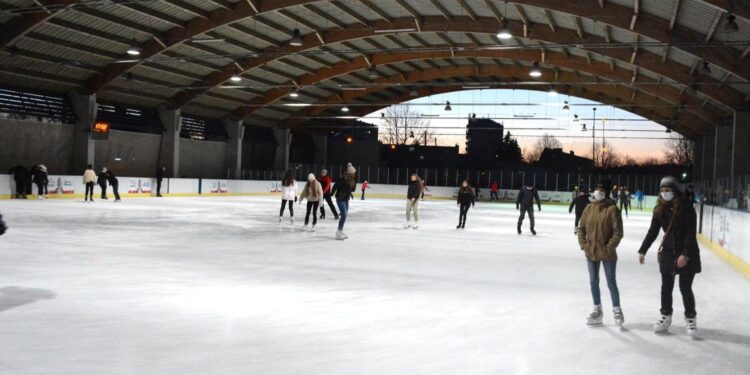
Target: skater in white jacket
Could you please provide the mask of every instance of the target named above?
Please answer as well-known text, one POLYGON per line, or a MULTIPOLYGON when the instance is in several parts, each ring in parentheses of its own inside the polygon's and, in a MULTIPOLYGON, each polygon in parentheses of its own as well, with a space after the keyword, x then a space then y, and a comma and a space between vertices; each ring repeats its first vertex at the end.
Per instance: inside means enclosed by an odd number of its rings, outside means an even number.
POLYGON ((284 179, 282 181, 282 199, 280 211, 279 216, 279 224, 282 220, 285 208, 288 203, 290 215, 290 224, 294 224, 294 217, 293 206, 297 199, 297 183, 293 177, 293 173, 291 170, 286 172, 284 179))

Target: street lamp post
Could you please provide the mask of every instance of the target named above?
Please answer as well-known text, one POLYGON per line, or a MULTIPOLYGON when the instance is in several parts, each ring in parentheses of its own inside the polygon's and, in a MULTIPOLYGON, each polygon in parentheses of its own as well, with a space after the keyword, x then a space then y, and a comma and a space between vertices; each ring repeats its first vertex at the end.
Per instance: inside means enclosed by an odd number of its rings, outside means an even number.
POLYGON ((592 130, 592 160, 595 165, 596 159, 595 144, 596 140, 595 137, 596 117, 596 107, 593 108, 592 130))

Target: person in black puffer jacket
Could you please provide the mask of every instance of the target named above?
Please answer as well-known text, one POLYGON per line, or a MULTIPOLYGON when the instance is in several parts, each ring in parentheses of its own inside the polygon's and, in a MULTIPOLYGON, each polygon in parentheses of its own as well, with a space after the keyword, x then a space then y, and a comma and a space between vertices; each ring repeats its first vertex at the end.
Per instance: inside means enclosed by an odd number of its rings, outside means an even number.
POLYGON ((416 230, 419 226, 419 220, 418 205, 422 190, 422 182, 416 174, 412 174, 409 181, 407 193, 406 216, 407 221, 404 225, 404 229, 412 228, 416 230), (413 212, 415 222, 414 225, 411 224, 411 216, 413 212))
POLYGON ((575 225, 574 234, 577 234, 579 225, 580 219, 586 207, 591 202, 589 194, 584 191, 579 191, 578 195, 571 203, 569 209, 569 213, 573 212, 574 207, 575 209, 575 225))
POLYGON ((701 272, 701 266, 700 253, 696 237, 696 213, 692 204, 686 200, 679 187, 679 181, 674 177, 668 176, 662 179, 660 186, 660 194, 652 218, 651 225, 639 251, 639 260, 642 265, 645 261, 645 255, 662 229, 665 233, 658 254, 659 269, 662 277, 661 294, 661 317, 654 326, 655 333, 665 332, 669 329, 672 319, 672 294, 676 277, 680 275, 679 284, 685 310, 686 325, 688 334, 692 335, 697 331, 695 301, 692 286, 696 274, 701 272))
POLYGON ((520 209, 520 214, 517 225, 517 230, 518 234, 522 233, 521 229, 526 213, 529 215, 530 226, 530 230, 533 235, 536 235, 534 214, 533 209, 533 203, 536 201, 539 211, 541 211, 541 205, 539 196, 537 191, 531 183, 527 183, 525 187, 522 187, 518 194, 516 202, 516 209, 520 209))
POLYGON ((353 197, 353 193, 356 189, 356 184, 355 179, 356 169, 349 164, 345 174, 338 178, 330 194, 335 197, 339 210, 339 219, 338 228, 335 239, 339 240, 343 240, 349 237, 343 232, 344 225, 348 216, 349 202, 353 197))
POLYGON ((121 201, 118 189, 119 185, 119 182, 114 173, 110 170, 106 168, 103 168, 103 172, 106 172, 107 176, 107 180, 110 186, 115 197, 115 202, 119 202, 121 201))
POLYGON ((468 211, 470 207, 475 205, 475 196, 472 188, 469 184, 467 180, 463 180, 461 186, 458 191, 457 198, 457 203, 460 209, 459 223, 455 229, 465 229, 466 218, 468 211))

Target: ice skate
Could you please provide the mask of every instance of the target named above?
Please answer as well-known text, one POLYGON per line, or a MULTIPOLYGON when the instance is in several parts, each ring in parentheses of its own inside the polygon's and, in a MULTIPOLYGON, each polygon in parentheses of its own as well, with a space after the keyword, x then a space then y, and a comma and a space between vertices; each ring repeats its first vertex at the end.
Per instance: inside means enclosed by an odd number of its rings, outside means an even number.
POLYGON ((282 222, 282 217, 280 216, 278 220, 278 223, 281 224, 282 222))
POLYGON ((654 325, 654 332, 657 333, 662 333, 667 332, 669 328, 671 325, 672 319, 671 315, 664 315, 662 314, 660 318, 654 325))
POLYGON ((532 234, 532 235, 536 236, 537 234, 537 233, 532 227, 530 230, 532 234))
POLYGON ((460 224, 456 226, 456 229, 461 229, 461 225, 460 224))
POLYGON ((419 228, 419 224, 417 223, 415 223, 412 227, 413 230, 417 230, 419 228))
POLYGON ((697 333, 697 318, 693 317, 694 318, 686 318, 685 320, 687 332, 688 335, 693 336, 697 333))
POLYGON ((316 230, 316 226, 314 225, 312 225, 310 229, 310 232, 315 232, 316 230))
POLYGON ((337 239, 335 240, 343 240, 347 238, 345 234, 344 234, 342 230, 337 230, 335 238, 337 239))
POLYGON ((591 314, 588 316, 587 321, 587 325, 601 325, 603 316, 601 305, 595 305, 593 310, 591 314))
POLYGON ((615 307, 614 310, 614 319, 615 323, 618 327, 622 327, 624 324, 624 315, 621 308, 619 307, 615 307))
POLYGON ((404 229, 408 229, 411 228, 411 224, 412 223, 408 222, 407 223, 403 225, 404 229))
POLYGON ((304 231, 309 231, 309 228, 307 224, 305 224, 302 229, 304 231))
POLYGON ((294 223, 294 219, 292 216, 290 219, 290 225, 293 225, 294 223))

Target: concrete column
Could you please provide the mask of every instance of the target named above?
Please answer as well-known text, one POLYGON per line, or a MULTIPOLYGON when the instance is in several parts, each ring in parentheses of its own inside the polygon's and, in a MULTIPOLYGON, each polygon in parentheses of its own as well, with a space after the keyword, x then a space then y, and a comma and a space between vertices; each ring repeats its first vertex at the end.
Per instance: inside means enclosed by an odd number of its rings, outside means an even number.
POLYGON ((274 163, 274 169, 278 171, 283 171, 288 169, 290 160, 289 161, 291 137, 290 129, 286 128, 286 129, 275 127, 273 130, 277 144, 274 163))
POLYGON ((88 164, 94 165, 95 149, 95 142, 91 137, 92 127, 96 120, 97 108, 96 98, 95 94, 89 95, 81 95, 74 92, 70 94, 71 104, 76 116, 76 121, 74 126, 73 147, 73 151, 68 173, 73 174, 81 174, 88 164))
POLYGON ((327 162, 327 134, 320 135, 312 135, 313 142, 315 146, 315 156, 314 163, 317 165, 325 165, 327 162))
POLYGON ((716 146, 715 153, 716 157, 715 161, 716 169, 716 178, 729 177, 731 174, 733 154, 733 124, 722 124, 717 127, 715 142, 716 146))
POLYGON ((735 176, 750 175, 750 159, 748 153, 750 153, 750 111, 738 112, 735 115, 733 127, 733 131, 734 135, 733 140, 734 141, 733 148, 734 160, 732 174, 735 176))
POLYGON ((243 123, 240 121, 224 119, 224 125, 229 136, 227 150, 226 163, 231 175, 226 177, 233 178, 241 178, 242 172, 242 153, 244 134, 245 129, 243 123))
POLYGON ((162 165, 166 166, 168 175, 175 178, 179 177, 180 136, 181 126, 181 113, 180 109, 170 109, 160 106, 158 109, 160 119, 164 128, 162 135, 159 157, 159 167, 162 165))

